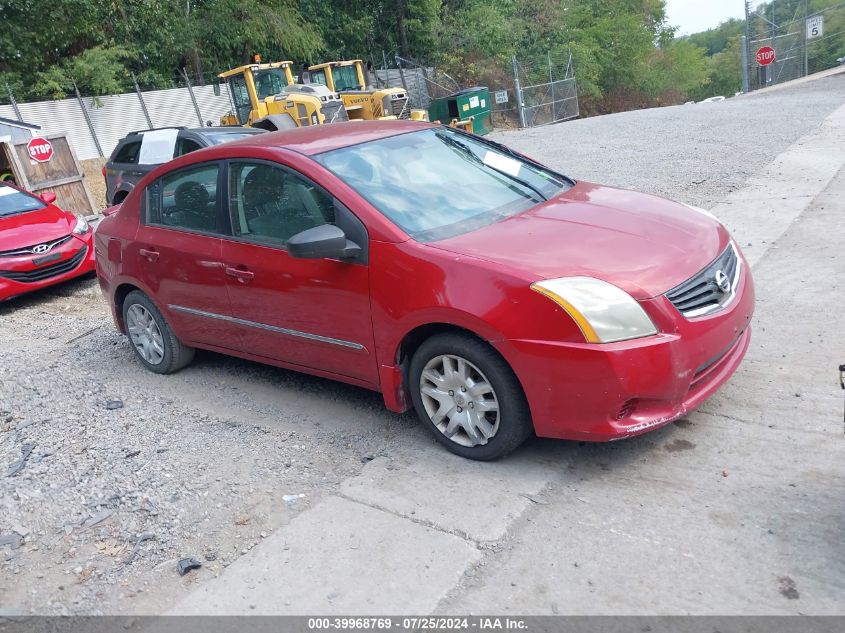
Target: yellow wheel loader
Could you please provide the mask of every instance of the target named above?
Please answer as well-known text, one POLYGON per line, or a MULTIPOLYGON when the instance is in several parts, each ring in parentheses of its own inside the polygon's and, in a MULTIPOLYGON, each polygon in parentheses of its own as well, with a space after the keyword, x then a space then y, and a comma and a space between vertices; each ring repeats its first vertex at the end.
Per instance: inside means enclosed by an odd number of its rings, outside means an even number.
POLYGON ((291 70, 292 62, 286 61, 262 64, 259 57, 255 56, 254 63, 229 70, 218 75, 229 84, 233 110, 220 118, 221 125, 241 125, 275 130, 338 122, 348 120, 344 104, 339 95, 325 86, 296 84, 291 70))
POLYGON ((352 60, 327 62, 309 67, 310 85, 325 85, 332 93, 339 93, 346 108, 348 118, 369 120, 390 118, 424 120, 429 120, 426 110, 411 110, 407 92, 401 88, 367 88, 361 59, 352 60))

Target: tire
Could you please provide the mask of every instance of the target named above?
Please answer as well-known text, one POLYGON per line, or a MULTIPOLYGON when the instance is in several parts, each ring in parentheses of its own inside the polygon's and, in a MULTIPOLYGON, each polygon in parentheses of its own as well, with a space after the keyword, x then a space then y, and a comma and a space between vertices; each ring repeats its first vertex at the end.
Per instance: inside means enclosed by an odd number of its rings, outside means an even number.
POLYGON ((122 313, 130 343, 138 358, 146 368, 155 373, 164 374, 174 373, 189 364, 193 360, 195 349, 181 343, 173 333, 160 311, 144 293, 134 290, 127 295, 122 306, 122 313), (130 325, 141 327, 142 331, 137 335, 130 330, 130 325), (147 327, 143 328, 144 323, 147 327))
POLYGON ((466 458, 483 461, 495 460, 503 457, 519 447, 534 431, 527 402, 519 381, 506 361, 489 345, 469 335, 458 333, 444 333, 435 335, 423 342, 412 357, 408 374, 408 383, 415 409, 422 422, 449 451, 466 458))

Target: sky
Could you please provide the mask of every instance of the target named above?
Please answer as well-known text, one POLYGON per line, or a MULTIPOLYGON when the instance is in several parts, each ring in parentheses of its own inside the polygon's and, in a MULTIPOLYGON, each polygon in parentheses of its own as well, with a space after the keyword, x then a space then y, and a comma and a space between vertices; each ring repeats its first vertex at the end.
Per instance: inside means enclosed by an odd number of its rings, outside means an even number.
POLYGON ((744 0, 666 0, 669 25, 678 27, 678 35, 690 34, 708 29, 717 26, 720 22, 732 17, 737 18, 744 18, 744 0))

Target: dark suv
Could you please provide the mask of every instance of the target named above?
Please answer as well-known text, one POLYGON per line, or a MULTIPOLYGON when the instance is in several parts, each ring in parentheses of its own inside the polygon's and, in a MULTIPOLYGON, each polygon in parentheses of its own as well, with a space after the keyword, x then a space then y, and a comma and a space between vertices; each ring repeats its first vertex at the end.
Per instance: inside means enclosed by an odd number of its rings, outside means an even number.
POLYGON ((244 138, 250 135, 266 132, 264 130, 244 127, 232 126, 230 127, 180 128, 161 128, 132 132, 119 141, 103 169, 103 174, 105 178, 107 203, 113 205, 121 203, 139 180, 159 164, 138 164, 144 133, 164 129, 173 129, 178 130, 173 158, 207 147, 244 138))

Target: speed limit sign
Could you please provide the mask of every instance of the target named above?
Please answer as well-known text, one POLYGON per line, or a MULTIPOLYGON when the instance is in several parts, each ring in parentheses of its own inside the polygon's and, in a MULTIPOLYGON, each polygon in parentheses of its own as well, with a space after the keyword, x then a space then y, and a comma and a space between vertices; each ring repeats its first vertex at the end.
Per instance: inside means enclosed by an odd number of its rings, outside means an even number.
POLYGON ((806 20, 806 35, 807 39, 811 39, 821 37, 823 36, 824 16, 820 15, 811 17, 806 20))

